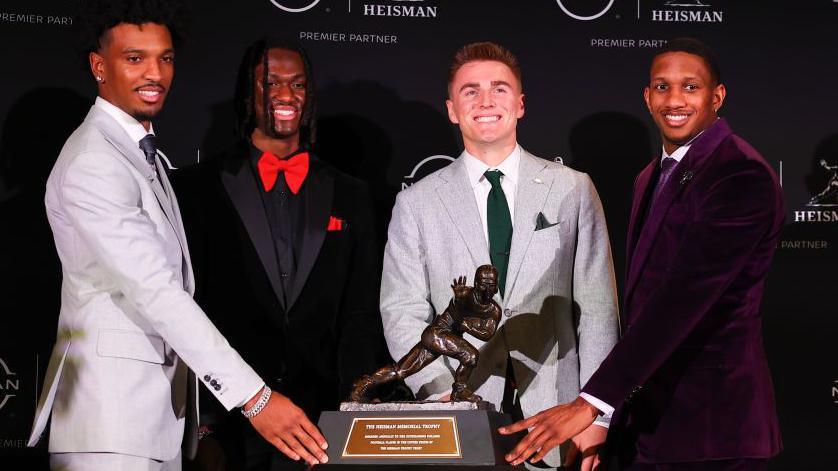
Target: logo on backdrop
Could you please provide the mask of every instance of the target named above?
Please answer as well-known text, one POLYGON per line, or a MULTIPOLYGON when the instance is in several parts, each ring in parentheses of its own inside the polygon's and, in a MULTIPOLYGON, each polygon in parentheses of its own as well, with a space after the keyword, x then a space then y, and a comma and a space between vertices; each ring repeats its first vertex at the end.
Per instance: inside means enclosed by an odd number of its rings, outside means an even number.
POLYGON ((292 13, 297 13, 309 10, 318 4, 321 0, 270 0, 271 3, 278 8, 284 11, 292 13))
MULTIPOLYGON (((436 18, 438 15, 438 5, 430 5, 426 0, 374 0, 363 2, 360 12, 365 16, 394 17, 427 18, 436 18)), ((352 9, 352 2, 350 1, 350 12, 352 9)))
MULTIPOLYGON (((577 20, 585 21, 594 20, 606 14, 614 4, 614 0, 607 0, 607 4, 604 0, 601 2, 606 5, 599 10, 592 13, 583 13, 579 11, 583 9, 579 9, 576 5, 583 2, 576 1, 576 2, 565 0, 556 0, 558 5, 565 14, 577 20)), ((584 5, 589 6, 591 2, 585 0, 584 5)))
POLYGON ((403 177, 401 187, 402 191, 429 174, 446 166, 455 160, 455 158, 444 155, 433 155, 422 160, 415 166, 410 174, 403 177))
POLYGON ((724 12, 720 10, 715 10, 707 0, 665 0, 659 9, 651 9, 651 20, 655 22, 678 22, 701 23, 723 23, 724 12))
POLYGON ((811 197, 807 203, 805 210, 795 210, 794 222, 838 222, 838 164, 830 164, 826 159, 820 159, 819 164, 822 171, 826 173, 827 179, 825 186, 819 193, 811 197))
POLYGON ((54 14, 46 14, 42 12, 35 13, 25 12, 12 12, 6 11, 0 13, 0 23, 12 23, 38 25, 72 26, 73 22, 73 17, 54 14))
POLYGON ((4 360, 0 357, 0 399, 0 412, 4 408, 11 398, 16 396, 20 387, 20 381, 17 376, 8 366, 4 360))
POLYGON ((824 159, 820 159, 819 164, 821 167, 828 175, 828 181, 825 188, 821 192, 810 199, 807 205, 810 206, 838 206, 838 165, 831 165, 824 159))

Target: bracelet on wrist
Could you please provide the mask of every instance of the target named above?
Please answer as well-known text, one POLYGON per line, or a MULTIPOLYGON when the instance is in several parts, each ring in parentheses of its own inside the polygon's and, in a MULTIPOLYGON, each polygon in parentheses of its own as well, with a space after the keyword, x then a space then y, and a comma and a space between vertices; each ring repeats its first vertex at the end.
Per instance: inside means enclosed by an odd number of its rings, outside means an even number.
POLYGON ((250 409, 242 408, 241 412, 246 418, 251 419, 260 413, 264 408, 267 404, 270 398, 272 391, 267 385, 265 385, 257 401, 250 409))

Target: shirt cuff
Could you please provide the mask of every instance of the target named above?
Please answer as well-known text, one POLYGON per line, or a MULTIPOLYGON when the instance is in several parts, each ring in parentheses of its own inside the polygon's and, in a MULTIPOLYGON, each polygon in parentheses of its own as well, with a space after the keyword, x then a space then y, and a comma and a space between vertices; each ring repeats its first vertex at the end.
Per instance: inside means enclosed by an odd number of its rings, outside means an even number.
POLYGON ((602 413, 595 419, 594 424, 607 428, 609 428, 611 417, 614 411, 613 407, 591 395, 581 391, 580 397, 590 404, 597 408, 602 413))
POLYGON ((601 400, 584 392, 580 392, 580 396, 587 402, 595 407, 601 412, 603 416, 610 418, 613 413, 615 408, 601 400))
POLYGON ((262 383, 262 385, 258 387, 255 391, 244 399, 245 400, 236 406, 236 407, 241 408, 251 399, 256 396, 259 395, 266 385, 266 383, 262 383))
POLYGON ((594 425, 600 426, 606 429, 610 429, 610 417, 607 418, 603 417, 599 417, 593 422, 593 426, 594 425))

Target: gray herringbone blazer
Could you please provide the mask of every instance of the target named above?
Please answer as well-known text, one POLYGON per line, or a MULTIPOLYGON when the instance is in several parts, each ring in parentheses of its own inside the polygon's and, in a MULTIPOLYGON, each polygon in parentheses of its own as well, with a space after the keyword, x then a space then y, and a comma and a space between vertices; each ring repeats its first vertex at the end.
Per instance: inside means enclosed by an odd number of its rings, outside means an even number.
MULTIPOLYGON (((192 299, 194 280, 179 208, 164 171, 156 175, 138 146, 108 113, 94 106, 63 148, 47 181, 45 206, 63 271, 62 298, 57 337, 34 419, 29 445, 37 444, 51 416, 49 452, 112 452, 168 462, 180 452, 187 415, 197 418, 195 404, 197 390, 187 381, 187 365, 209 386, 208 390, 228 409, 244 402, 263 381, 238 355, 192 299)), ((188 434, 189 454, 195 449, 197 434, 188 434)))
MULTIPOLYGON (((500 406, 504 387, 507 355, 511 356, 525 418, 545 409, 574 399, 618 339, 618 317, 615 282, 607 230, 600 201, 590 178, 561 164, 541 159, 523 151, 521 158, 505 299, 496 299, 503 309, 502 323, 497 333, 487 344, 467 335, 467 339, 480 350, 479 363, 472 376, 471 387, 486 400, 500 406), (549 223, 535 230, 540 212, 549 223)), ((385 333, 391 354, 398 360, 419 340, 419 335, 436 314, 444 311, 452 294, 450 286, 455 276, 468 275, 470 285, 476 268, 491 261, 474 195, 462 156, 448 166, 430 175, 398 194, 389 228, 384 261, 380 304, 385 333)), ((456 360, 442 357, 406 381, 419 398, 436 398, 450 392, 456 360)), ((544 461, 557 467, 560 457, 556 449, 544 461)))

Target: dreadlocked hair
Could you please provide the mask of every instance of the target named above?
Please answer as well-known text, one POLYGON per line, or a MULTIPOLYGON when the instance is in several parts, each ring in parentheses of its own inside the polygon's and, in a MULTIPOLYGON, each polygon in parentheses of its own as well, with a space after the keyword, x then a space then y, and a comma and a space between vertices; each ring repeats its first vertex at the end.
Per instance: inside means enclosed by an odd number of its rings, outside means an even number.
POLYGON ((79 14, 75 26, 81 64, 84 70, 89 70, 88 56, 92 52, 99 52, 104 44, 108 31, 121 23, 140 25, 152 23, 166 26, 172 38, 173 44, 176 48, 181 44, 185 38, 189 20, 189 9, 183 0, 78 0, 79 14))
POLYGON ((234 105, 236 117, 236 132, 241 139, 249 139, 257 124, 255 102, 256 98, 263 100, 263 122, 270 124, 269 87, 264 86, 262 97, 256 97, 255 85, 257 78, 267 84, 268 70, 268 56, 267 52, 273 49, 282 49, 298 53, 302 60, 306 77, 305 100, 300 121, 300 147, 309 148, 315 143, 315 87, 309 58, 301 44, 295 41, 279 38, 263 37, 249 46, 245 52, 239 69, 234 97, 234 105), (256 77, 256 69, 261 63, 263 72, 261 77, 256 77))

